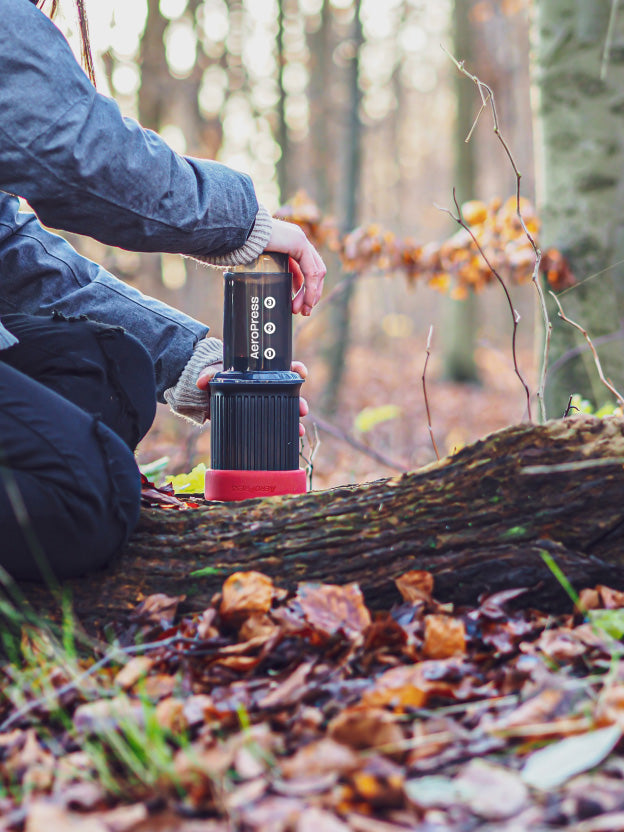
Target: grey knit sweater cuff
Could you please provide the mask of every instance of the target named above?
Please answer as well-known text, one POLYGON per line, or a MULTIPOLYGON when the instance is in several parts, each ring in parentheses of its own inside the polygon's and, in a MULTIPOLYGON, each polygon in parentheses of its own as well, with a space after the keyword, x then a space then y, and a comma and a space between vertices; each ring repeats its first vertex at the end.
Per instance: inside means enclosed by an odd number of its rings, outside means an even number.
POLYGON ((210 394, 209 390, 201 390, 195 385, 202 370, 210 366, 222 364, 223 360, 223 344, 218 338, 208 337, 201 340, 195 347, 193 353, 184 368, 175 386, 164 390, 164 397, 173 412, 182 417, 201 425, 209 418, 209 406, 210 394))
POLYGON ((192 259, 217 266, 228 266, 245 265, 258 258, 268 245, 271 236, 273 225, 272 217, 264 206, 259 205, 258 210, 253 228, 248 238, 243 246, 222 256, 200 255, 192 255, 192 259))

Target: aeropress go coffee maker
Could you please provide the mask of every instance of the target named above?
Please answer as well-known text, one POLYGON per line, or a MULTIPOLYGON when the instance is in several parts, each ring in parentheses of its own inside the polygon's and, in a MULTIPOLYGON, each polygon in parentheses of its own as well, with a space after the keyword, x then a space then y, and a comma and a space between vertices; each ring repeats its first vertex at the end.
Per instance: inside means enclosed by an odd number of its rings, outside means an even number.
POLYGON ((207 500, 233 501, 263 496, 304 493, 306 489, 306 472, 299 467, 299 396, 302 378, 291 370, 292 352, 292 275, 288 270, 288 254, 265 252, 251 264, 233 268, 225 273, 223 341, 224 347, 224 369, 210 381, 211 465, 205 476, 205 496, 207 500))

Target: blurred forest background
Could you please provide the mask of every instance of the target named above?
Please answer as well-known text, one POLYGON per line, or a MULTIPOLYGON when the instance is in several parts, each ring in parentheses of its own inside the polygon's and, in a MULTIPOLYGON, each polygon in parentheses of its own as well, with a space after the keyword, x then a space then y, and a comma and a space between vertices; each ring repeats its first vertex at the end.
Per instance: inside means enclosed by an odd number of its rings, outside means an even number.
MULTIPOLYGON (((422 245, 449 238, 459 228, 441 208, 453 208, 453 187, 459 201, 515 197, 516 175, 492 128, 492 114, 484 111, 466 143, 482 103, 476 85, 458 71, 445 49, 493 89, 501 131, 521 172, 521 196, 535 202, 533 119, 529 65, 531 16, 530 0, 113 0, 87 2, 99 90, 116 98, 124 113, 161 134, 178 152, 216 159, 252 175, 260 199, 273 213, 300 190, 344 232, 371 225, 422 245)), ((526 398, 512 367, 510 314, 500 287, 493 285, 460 300, 428 281, 376 263, 351 273, 330 250, 322 251, 328 265, 325 298, 309 320, 295 320, 295 353, 311 370, 304 392, 323 429, 315 429, 313 417, 306 420, 308 438, 315 446, 313 487, 370 479, 433 460, 422 381, 429 328, 434 327, 426 379, 433 431, 441 454, 526 416, 526 398), (362 453, 338 434, 377 450, 377 458, 362 453)), ((73 244, 121 278, 208 323, 214 335, 221 335, 222 283, 220 273, 173 255, 143 255, 112 249, 94 241, 72 238, 73 244)), ((168 414, 164 405, 140 452, 140 463, 167 454, 173 473, 209 458, 209 430, 200 432, 168 414)), ((542 330, 534 288, 530 282, 510 288, 519 314, 518 355, 526 380, 535 388, 542 330)), ((589 9, 597 55, 612 28, 611 0, 575 4, 589 9)), ((67 1, 56 21, 78 50, 72 4, 67 1)))

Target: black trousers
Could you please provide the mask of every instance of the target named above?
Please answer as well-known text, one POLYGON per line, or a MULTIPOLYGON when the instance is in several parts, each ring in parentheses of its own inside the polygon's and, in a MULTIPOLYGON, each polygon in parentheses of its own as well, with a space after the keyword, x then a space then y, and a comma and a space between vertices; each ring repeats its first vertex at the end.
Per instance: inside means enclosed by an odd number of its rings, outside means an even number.
POLYGON ((67 319, 55 313, 52 318, 17 314, 2 316, 5 327, 20 339, 18 344, 0 352, 0 563, 14 579, 45 579, 51 572, 58 578, 76 576, 104 566, 126 541, 138 520, 140 501, 140 475, 132 452, 153 422, 156 405, 153 363, 142 345, 124 330, 84 319, 67 319))

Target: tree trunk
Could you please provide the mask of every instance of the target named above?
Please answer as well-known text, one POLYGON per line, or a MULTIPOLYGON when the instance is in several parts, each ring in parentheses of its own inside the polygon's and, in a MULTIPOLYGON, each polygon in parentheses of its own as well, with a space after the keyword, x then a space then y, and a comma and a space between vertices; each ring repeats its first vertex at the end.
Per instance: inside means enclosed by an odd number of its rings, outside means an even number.
MULTIPOLYGON (((138 530, 117 562, 106 571, 69 582, 78 616, 88 628, 117 620, 141 597, 155 592, 187 596, 187 608, 202 609, 229 574, 239 570, 259 570, 273 577, 279 585, 292 588, 300 581, 358 582, 372 608, 386 608, 400 599, 393 580, 408 570, 423 569, 433 573, 437 599, 472 604, 480 594, 513 587, 529 587, 524 604, 558 607, 569 601, 543 561, 542 554, 549 551, 572 583, 579 588, 600 582, 624 589, 624 421, 613 417, 604 420, 581 416, 537 426, 525 424, 500 431, 425 469, 376 482, 301 495, 228 504, 211 503, 185 511, 144 508, 138 530), (208 566, 212 573, 199 577, 192 574, 208 566)), ((31 585, 24 589, 37 610, 45 607, 45 589, 31 585)))
MULTIPOLYGON (((479 378, 475 357, 476 338, 479 316, 479 298, 473 291, 463 300, 445 298, 444 311, 445 324, 442 329, 443 364, 445 378, 460 383, 477 383, 479 378)), ((454 186, 459 204, 476 197, 476 146, 474 141, 466 141, 474 122, 477 97, 472 83, 461 73, 455 72, 453 77, 456 111, 453 130, 454 168, 454 186)), ((474 4, 473 0, 455 0, 452 17, 453 43, 453 54, 459 61, 465 61, 467 67, 473 67, 475 62, 471 13, 474 4)))
MULTIPOLYGON (((363 42, 363 34, 361 18, 361 0, 355 0, 352 37, 353 55, 350 61, 347 80, 348 100, 348 121, 343 143, 341 168, 344 172, 340 196, 342 229, 346 234, 357 225, 360 193, 362 129, 360 114, 361 99, 360 80, 360 53, 363 42)), ((350 340, 351 311, 355 285, 356 274, 352 272, 341 277, 345 282, 345 289, 335 298, 330 310, 331 342, 326 349, 329 376, 323 393, 321 405, 323 412, 331 416, 335 414, 338 408, 341 388, 350 340)))
MULTIPOLYGON (((554 245, 566 255, 578 280, 587 282, 560 298, 566 314, 584 327, 599 346, 605 374, 618 387, 624 384, 624 353, 620 339, 624 304, 624 236, 622 232, 624 200, 622 172, 624 165, 624 63, 621 56, 624 37, 624 15, 611 0, 539 0, 534 5, 534 70, 537 177, 537 189, 543 226, 540 240, 544 249, 554 245), (609 22, 613 11, 615 26, 610 29, 609 22)), ((612 398, 599 381, 590 352, 580 334, 556 317, 556 310, 552 309, 553 332, 546 402, 551 418, 563 414, 570 394, 578 392, 599 405, 612 398)))

